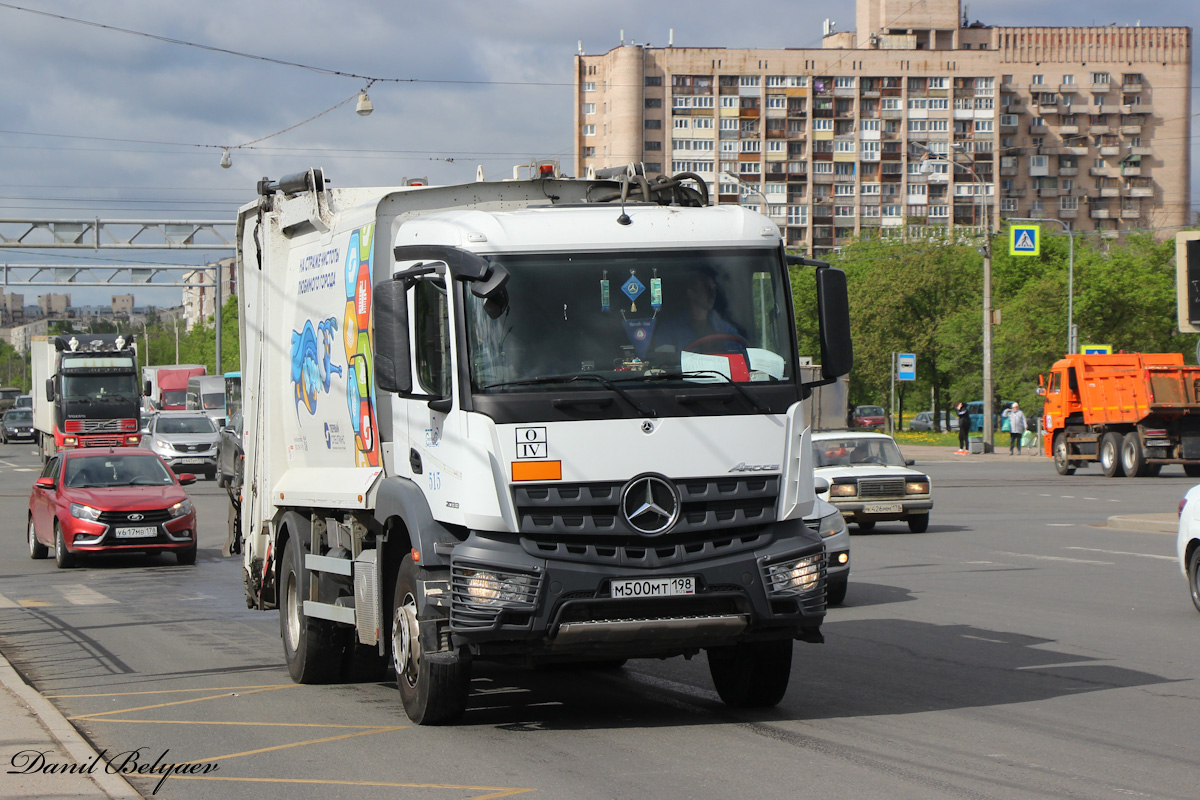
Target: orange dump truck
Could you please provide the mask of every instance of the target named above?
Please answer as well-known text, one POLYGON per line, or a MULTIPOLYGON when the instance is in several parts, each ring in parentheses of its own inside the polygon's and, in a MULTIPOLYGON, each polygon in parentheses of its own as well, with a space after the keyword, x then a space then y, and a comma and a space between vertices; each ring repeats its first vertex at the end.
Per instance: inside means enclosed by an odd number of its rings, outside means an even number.
POLYGON ((1181 353, 1121 353, 1117 354, 1070 354, 1053 365, 1049 380, 1037 391, 1045 395, 1044 424, 1046 455, 1053 457, 1058 474, 1066 475, 1097 461, 1108 478, 1124 475, 1136 477, 1157 475, 1163 464, 1182 464, 1188 476, 1200 477, 1200 367, 1184 365, 1181 353))

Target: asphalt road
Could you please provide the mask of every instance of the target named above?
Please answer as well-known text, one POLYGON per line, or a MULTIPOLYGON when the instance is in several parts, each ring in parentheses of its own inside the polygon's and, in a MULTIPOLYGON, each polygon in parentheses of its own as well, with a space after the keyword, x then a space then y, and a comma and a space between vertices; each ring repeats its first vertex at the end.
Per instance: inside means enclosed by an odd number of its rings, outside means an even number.
MULTIPOLYGON (((227 500, 211 481, 189 487, 201 518, 201 554, 196 567, 178 567, 170 557, 95 560, 67 572, 28 557, 24 541, 24 508, 39 463, 29 446, 0 447, 0 517, 7 520, 0 542, 0 651, 107 756, 138 750, 144 762, 217 764, 215 772, 169 778, 156 797, 217 800, 250 796, 301 798, 488 798, 525 795, 552 798, 1017 798, 1194 798, 1197 793, 1196 711, 1200 706, 1200 623, 1174 557, 1174 535, 1101 528, 1112 515, 1173 512, 1191 480, 1172 467, 1159 478, 1106 480, 1096 471, 1060 478, 1046 461, 918 461, 934 480, 935 509, 927 534, 885 524, 852 539, 852 573, 847 603, 829 611, 823 645, 796 644, 791 687, 780 707, 755 714, 726 709, 711 688, 705 659, 635 662, 618 671, 528 671, 477 664, 469 710, 458 726, 421 728, 408 724, 393 683, 294 686, 283 665, 277 615, 244 608, 238 560, 221 557, 227 500)), ((133 784, 148 797, 157 779, 134 778, 133 784)))

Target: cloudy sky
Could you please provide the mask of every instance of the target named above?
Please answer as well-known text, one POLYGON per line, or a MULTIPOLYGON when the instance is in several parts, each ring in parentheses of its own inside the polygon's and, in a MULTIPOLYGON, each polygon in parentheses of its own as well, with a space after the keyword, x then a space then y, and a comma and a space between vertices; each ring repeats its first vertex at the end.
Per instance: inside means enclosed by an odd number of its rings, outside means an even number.
MULTIPOLYGON (((579 3, 571 0, 441 0, 435 3, 400 0, 254 0, 183 3, 145 0, 0 0, 0 219, 116 218, 232 220, 239 205, 253 199, 255 181, 321 165, 336 185, 388 185, 418 175, 438 184, 473 179, 478 165, 493 179, 534 158, 556 157, 571 167, 572 59, 581 43, 585 53, 600 54, 626 41, 665 47, 673 29, 675 46, 820 47, 822 24, 833 4, 811 0, 758 0, 749 14, 726 2, 633 0, 579 3), (357 117, 354 99, 370 77, 374 114, 357 117), (223 146, 233 148, 228 170, 219 166, 223 146)), ((993 25, 1190 25, 1200 22, 1197 0, 1097 1, 1053 4, 1038 0, 972 0, 969 18, 993 25)), ((53 260, 59 264, 205 263, 224 253, 61 252, 53 260)), ((105 302, 120 290, 70 288, 74 303, 105 302)), ((178 290, 138 291, 138 301, 164 305, 177 301, 178 290)), ((1192 134, 1192 199, 1200 205, 1200 160, 1192 134)), ((5 249, 0 261, 11 265, 41 260, 31 252, 5 249)), ((26 294, 26 302, 53 289, 14 285, 12 277, 4 290, 26 294)), ((833 18, 841 31, 854 28, 852 2, 833 18)), ((1191 114, 1200 107, 1194 88, 1191 114)))

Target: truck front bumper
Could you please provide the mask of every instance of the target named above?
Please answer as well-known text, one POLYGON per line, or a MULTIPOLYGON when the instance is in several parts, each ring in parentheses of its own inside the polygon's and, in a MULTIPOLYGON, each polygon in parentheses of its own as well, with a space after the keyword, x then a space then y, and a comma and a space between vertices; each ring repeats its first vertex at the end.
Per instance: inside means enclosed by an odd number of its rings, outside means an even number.
POLYGON ((455 646, 467 646, 480 655, 558 656, 589 653, 611 657, 662 657, 754 639, 789 638, 820 641, 819 627, 824 616, 826 556, 818 536, 800 521, 780 523, 720 547, 711 542, 656 546, 653 541, 639 546, 551 543, 476 531, 452 551, 449 608, 450 632, 455 646), (615 596, 614 585, 629 591, 627 581, 636 581, 634 596, 615 596))

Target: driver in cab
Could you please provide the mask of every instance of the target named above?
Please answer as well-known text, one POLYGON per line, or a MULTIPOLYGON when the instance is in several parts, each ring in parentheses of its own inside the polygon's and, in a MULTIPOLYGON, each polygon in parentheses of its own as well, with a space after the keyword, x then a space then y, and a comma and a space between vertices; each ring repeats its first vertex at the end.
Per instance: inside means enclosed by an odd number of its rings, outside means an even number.
POLYGON ((689 276, 686 290, 687 310, 663 321, 655 339, 656 346, 670 345, 678 352, 685 350, 706 353, 743 353, 746 342, 734 325, 723 317, 716 307, 718 293, 716 280, 708 271, 699 271, 689 276))

